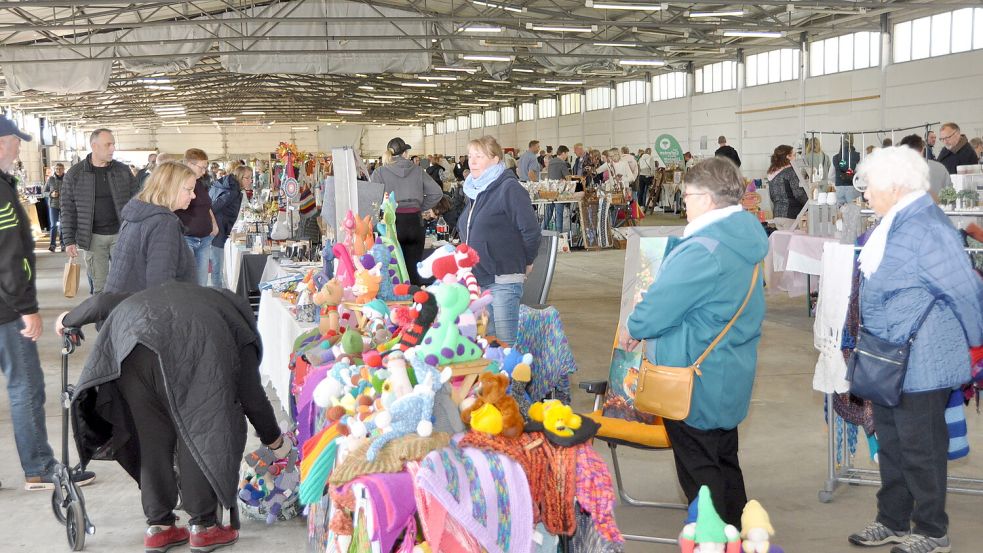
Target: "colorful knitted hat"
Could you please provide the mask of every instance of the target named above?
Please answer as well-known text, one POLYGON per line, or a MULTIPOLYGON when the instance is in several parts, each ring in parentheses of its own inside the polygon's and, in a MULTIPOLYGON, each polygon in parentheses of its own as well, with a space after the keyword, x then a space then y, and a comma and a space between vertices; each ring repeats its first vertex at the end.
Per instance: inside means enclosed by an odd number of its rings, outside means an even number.
POLYGON ((728 539, 725 533, 725 524, 716 511, 713 505, 709 488, 705 485, 700 488, 698 495, 698 510, 695 537, 694 541, 698 544, 707 543, 727 543, 728 539))
POLYGON ((422 461, 415 483, 433 497, 490 553, 527 553, 531 551, 533 530, 533 513, 531 496, 526 475, 521 466, 507 456, 490 451, 471 448, 461 448, 454 445, 431 453, 422 461))

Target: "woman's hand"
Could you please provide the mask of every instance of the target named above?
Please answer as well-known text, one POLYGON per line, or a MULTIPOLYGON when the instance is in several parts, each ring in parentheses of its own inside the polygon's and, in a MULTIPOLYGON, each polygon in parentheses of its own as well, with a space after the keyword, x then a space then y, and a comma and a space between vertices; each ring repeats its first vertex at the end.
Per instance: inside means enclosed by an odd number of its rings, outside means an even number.
POLYGON ((533 269, 533 265, 532 264, 528 264, 526 268, 525 275, 530 275, 533 269))
POLYGON ((63 322, 65 317, 70 313, 66 311, 59 315, 55 322, 55 331, 58 336, 63 336, 65 327, 63 322))

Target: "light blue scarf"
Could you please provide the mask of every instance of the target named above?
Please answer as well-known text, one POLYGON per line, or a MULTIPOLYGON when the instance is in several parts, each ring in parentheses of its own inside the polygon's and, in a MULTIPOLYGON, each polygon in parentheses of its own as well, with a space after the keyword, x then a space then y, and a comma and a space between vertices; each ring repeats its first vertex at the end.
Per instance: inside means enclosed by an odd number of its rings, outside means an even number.
POLYGON ((464 185, 464 193, 473 200, 491 184, 497 180, 505 171, 505 166, 503 162, 486 169, 480 177, 475 177, 473 173, 469 174, 465 180, 464 185))

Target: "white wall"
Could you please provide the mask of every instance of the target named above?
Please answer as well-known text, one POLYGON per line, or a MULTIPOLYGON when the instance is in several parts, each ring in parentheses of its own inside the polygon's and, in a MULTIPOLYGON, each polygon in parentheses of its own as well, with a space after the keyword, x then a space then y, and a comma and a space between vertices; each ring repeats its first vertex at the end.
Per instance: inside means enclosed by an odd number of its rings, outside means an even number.
MULTIPOLYGON (((793 81, 678 99, 559 117, 426 137, 426 153, 465 154, 466 137, 488 134, 498 137, 502 146, 524 150, 529 140, 539 139, 543 146, 564 144, 570 147, 578 141, 595 148, 628 146, 633 151, 640 147, 651 147, 656 136, 665 132, 676 136, 683 148, 697 155, 712 155, 718 135, 725 135, 742 156, 744 175, 756 178, 764 175, 772 149, 779 144, 800 145, 805 130, 855 131, 905 127, 932 122, 955 121, 969 137, 983 135, 983 50, 917 61, 888 65, 884 71, 878 68, 847 72, 797 81, 793 81), (793 104, 864 97, 882 95, 879 99, 765 111, 738 115, 738 111, 772 108, 793 104), (701 152, 699 139, 707 136, 707 150, 701 152)), ((824 135, 824 149, 832 156, 839 148, 839 135, 824 135)), ((880 142, 879 138, 867 135, 865 143, 880 142)))

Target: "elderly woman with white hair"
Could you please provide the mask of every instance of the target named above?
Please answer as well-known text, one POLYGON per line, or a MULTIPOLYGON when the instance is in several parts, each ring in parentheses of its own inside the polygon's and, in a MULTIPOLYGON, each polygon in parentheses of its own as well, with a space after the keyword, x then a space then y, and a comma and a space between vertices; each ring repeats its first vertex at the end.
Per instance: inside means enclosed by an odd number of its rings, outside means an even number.
MULTIPOLYGON (((879 468, 881 479, 875 522, 848 538, 854 545, 875 546, 895 543, 891 553, 941 553, 950 551, 946 502, 948 431, 944 412, 952 390, 970 380, 969 347, 983 345, 983 285, 963 250, 958 232, 928 194, 928 165, 915 151, 905 147, 885 147, 870 154, 858 168, 856 182, 880 220, 859 255, 861 277, 860 299, 862 332, 851 364, 856 371, 875 369, 872 363, 893 361, 887 357, 873 358, 870 344, 887 342, 901 346, 910 344, 899 398, 881 399, 872 406, 879 444, 879 468)), ((862 375, 855 371, 851 385, 855 388, 862 375)))

